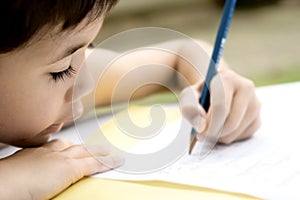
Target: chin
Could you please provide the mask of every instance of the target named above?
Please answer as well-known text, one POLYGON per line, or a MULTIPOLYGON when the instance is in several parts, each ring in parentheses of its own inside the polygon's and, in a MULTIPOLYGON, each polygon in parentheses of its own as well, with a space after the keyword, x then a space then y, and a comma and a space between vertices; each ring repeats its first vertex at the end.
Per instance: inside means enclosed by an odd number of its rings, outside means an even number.
POLYGON ((41 146, 49 141, 51 135, 60 131, 64 124, 63 123, 59 123, 57 124, 53 124, 43 130, 39 133, 27 138, 15 138, 15 140, 12 140, 6 143, 13 146, 21 148, 28 148, 37 147, 41 146))
POLYGON ((37 147, 41 146, 49 141, 50 137, 50 133, 49 135, 43 135, 38 137, 27 139, 20 140, 12 142, 13 143, 9 144, 20 148, 28 148, 37 147))

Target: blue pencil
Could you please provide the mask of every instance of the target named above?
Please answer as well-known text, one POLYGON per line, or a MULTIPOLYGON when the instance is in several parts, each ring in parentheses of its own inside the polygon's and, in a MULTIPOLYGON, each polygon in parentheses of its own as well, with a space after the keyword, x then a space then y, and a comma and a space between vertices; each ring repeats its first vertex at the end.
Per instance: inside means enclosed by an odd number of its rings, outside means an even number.
MULTIPOLYGON (((224 8, 223 13, 218 32, 214 46, 212 57, 210 61, 208 69, 203 87, 199 101, 199 102, 203 108, 207 111, 208 111, 210 104, 210 97, 209 90, 211 81, 217 72, 217 68, 221 58, 223 52, 224 46, 227 36, 231 22, 232 17, 234 13, 236 2, 236 0, 226 0, 224 8)), ((191 153, 195 145, 197 140, 196 137, 196 132, 194 128, 192 129, 191 138, 191 142, 189 150, 189 154, 191 153)))

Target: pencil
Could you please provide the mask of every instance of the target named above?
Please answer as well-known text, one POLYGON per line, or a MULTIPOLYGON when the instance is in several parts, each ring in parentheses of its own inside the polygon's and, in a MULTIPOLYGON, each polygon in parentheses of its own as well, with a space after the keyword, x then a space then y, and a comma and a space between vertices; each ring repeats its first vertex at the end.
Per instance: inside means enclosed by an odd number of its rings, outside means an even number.
MULTIPOLYGON (((199 101, 200 105, 204 108, 206 112, 208 111, 210 104, 210 97, 209 90, 211 82, 211 81, 217 72, 218 65, 220 61, 223 51, 228 32, 231 22, 232 17, 234 13, 236 2, 236 0, 226 0, 223 12, 221 21, 219 27, 211 59, 209 65, 205 80, 199 101)), ((195 145, 197 140, 196 136, 197 134, 194 128, 193 127, 191 134, 191 141, 189 151, 190 155, 195 145)))

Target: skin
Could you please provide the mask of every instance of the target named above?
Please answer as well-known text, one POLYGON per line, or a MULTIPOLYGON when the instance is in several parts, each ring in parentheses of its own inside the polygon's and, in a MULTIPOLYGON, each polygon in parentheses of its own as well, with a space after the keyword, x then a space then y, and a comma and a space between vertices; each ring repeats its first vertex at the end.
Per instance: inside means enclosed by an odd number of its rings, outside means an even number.
MULTIPOLYGON (((74 99, 72 99, 73 85, 76 76, 56 81, 52 80, 50 73, 62 71, 68 68, 70 64, 77 71, 84 60, 86 47, 94 38, 102 25, 102 21, 98 20, 84 29, 80 30, 85 24, 83 23, 75 31, 57 34, 54 37, 49 34, 40 40, 27 47, 15 52, 9 53, 1 56, 0 76, 2 80, 0 84, 2 97, 1 99, 0 132, 1 141, 5 143, 21 147, 34 146, 45 143, 48 139, 51 133, 59 131, 65 122, 73 121, 72 106, 72 100, 75 106, 74 115, 78 118, 82 114, 83 110, 80 98, 89 92, 93 86, 90 82, 90 78, 87 72, 83 73, 86 78, 85 82, 80 83, 82 89, 74 99), (73 41, 79 44, 85 44, 85 46, 79 49, 70 56, 64 58, 57 61, 53 62, 56 58, 61 56, 66 48, 72 45, 73 41)), ((59 30, 54 30, 54 34, 59 30)))
MULTIPOLYGON (((209 61, 206 55, 194 51, 189 41, 172 41, 156 45, 167 48, 171 46, 175 49, 178 55, 156 50, 143 50, 135 51, 120 58, 109 67, 101 78, 99 84, 91 94, 95 96, 95 103, 99 106, 110 104, 114 88, 123 77, 139 67, 153 63, 158 63, 165 66, 172 67, 175 71, 162 69, 153 73, 147 73, 141 70, 135 75, 138 77, 143 77, 147 76, 153 82, 171 85, 174 78, 174 71, 184 76, 186 81, 178 80, 177 88, 181 90, 179 102, 182 113, 185 118, 189 120, 198 133, 196 138, 201 139, 207 134, 219 134, 218 143, 228 144, 251 137, 260 126, 261 122, 260 117, 260 103, 255 93, 255 86, 252 81, 241 76, 229 69, 225 61, 221 60, 218 70, 218 76, 214 77, 211 84, 211 105, 207 113, 204 110, 198 103, 203 83, 198 71, 188 62, 179 55, 192 55, 190 58, 197 57, 198 65, 203 67, 199 69, 200 74, 204 74, 209 61)), ((92 74, 97 75, 96 70, 101 64, 98 59, 93 59, 101 56, 112 57, 119 56, 115 53, 97 49, 92 51, 95 56, 89 59, 92 74)), ((148 85, 138 89, 129 99, 139 98, 149 94, 164 90, 165 89, 157 85, 148 85)), ((124 90, 123 94, 118 94, 118 99, 115 101, 124 101, 129 100, 128 94, 132 92, 125 89, 130 88, 131 82, 122 82, 124 90)), ((197 41, 201 47, 205 50, 208 56, 212 51, 212 47, 203 41, 197 41)), ((98 80, 100 76, 95 76, 93 80, 98 80)), ((85 105, 88 109, 90 105, 85 105)))
POLYGON ((85 56, 85 50, 90 42, 94 39, 102 24, 102 18, 88 25, 85 20, 75 30, 57 34, 58 27, 53 30, 52 34, 48 34, 38 40, 34 38, 29 46, 0 56, 1 99, 0 104, 1 109, 0 120, 0 142, 25 148, 6 158, 0 160, 0 180, 7 180, 0 183, 0 199, 49 199, 82 177, 116 167, 123 163, 123 159, 109 154, 107 150, 101 147, 90 147, 89 151, 84 146, 71 144, 67 142, 57 140, 47 143, 50 135, 57 132, 62 128, 63 124, 73 120, 73 114, 77 119, 84 109, 79 99, 92 89, 89 73, 84 68, 80 71, 87 80, 80 83, 80 92, 72 98, 73 85, 76 75, 56 82, 51 79, 51 73, 65 70, 71 64, 77 71, 85 56), (67 48, 74 45, 73 41, 86 44, 69 56, 54 62, 63 52, 67 48), (105 159, 107 165, 98 162, 93 156, 105 159), (72 115, 72 101, 74 101, 75 109, 72 115), (37 146, 37 148, 26 148, 37 146))
MULTIPOLYGON (((0 184, 0 199, 47 199, 53 197, 73 183, 86 176, 120 166, 123 162, 121 157, 110 155, 109 151, 103 147, 89 147, 90 154, 85 147, 58 140, 48 142, 50 135, 59 131, 64 124, 74 120, 83 112, 83 107, 88 108, 92 107, 85 100, 81 104, 81 98, 94 88, 96 106, 106 105, 110 103, 113 89, 122 76, 139 66, 155 62, 171 67, 183 75, 188 80, 188 84, 179 82, 178 88, 184 89, 180 96, 180 104, 183 115, 191 122, 198 132, 198 137, 222 130, 219 142, 228 144, 234 141, 250 137, 260 127, 260 104, 255 94, 253 83, 230 70, 223 60, 220 65, 218 78, 213 79, 211 90, 212 100, 211 106, 207 114, 196 102, 199 97, 203 82, 190 64, 177 55, 153 50, 143 50, 134 52, 113 63, 98 86, 94 87, 89 73, 101 65, 101 60, 92 60, 89 66, 81 66, 85 57, 85 51, 89 43, 94 39, 102 25, 103 17, 89 24, 84 20, 75 30, 71 30, 61 33, 58 26, 51 29, 50 33, 43 35, 37 35, 27 46, 15 51, 0 55, 0 78, 1 98, 0 105, 1 109, 0 118, 0 142, 24 148, 12 155, 0 160, 0 180, 9 180, 0 184), (77 73, 80 69, 81 79, 79 92, 73 95, 73 85, 77 75, 55 81, 51 79, 51 73, 66 70, 70 64, 77 73), (69 56, 55 61, 57 57, 61 57, 64 50, 73 45, 85 44, 69 56), (108 166, 97 161, 93 156, 105 159, 108 166), (72 115, 72 101, 75 107, 72 115), (221 79, 223 87, 219 87, 221 79), (25 186, 18 183, 26 182, 25 186), (225 113, 225 117, 218 117, 225 113), (225 97, 221 95, 225 92, 225 97)), ((167 83, 173 78, 173 73, 161 70, 151 74, 147 74, 154 82, 167 83)), ((131 98, 139 98, 162 90, 162 87, 156 85, 141 87, 131 98)), ((188 45, 185 41, 175 41, 163 45, 174 45, 179 53, 195 54, 197 57, 197 52, 190 52, 188 45)), ((100 56, 108 57, 117 53, 100 50, 94 50, 100 56)), ((118 101, 126 101, 129 91, 125 90, 123 94, 118 97, 118 101)), ((212 48, 203 42, 199 42, 209 53, 212 48)), ((208 66, 204 58, 200 66, 208 66)), ((142 70, 140 76, 145 76, 142 70)))

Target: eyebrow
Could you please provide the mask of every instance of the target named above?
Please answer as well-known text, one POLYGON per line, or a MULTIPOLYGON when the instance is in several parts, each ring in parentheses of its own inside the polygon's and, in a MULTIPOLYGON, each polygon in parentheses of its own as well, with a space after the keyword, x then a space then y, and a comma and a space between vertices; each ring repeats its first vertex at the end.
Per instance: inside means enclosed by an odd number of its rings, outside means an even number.
POLYGON ((54 63, 60 60, 62 60, 62 59, 71 55, 79 49, 87 45, 87 43, 81 43, 83 44, 78 44, 78 45, 67 48, 63 53, 51 62, 49 63, 54 63))

